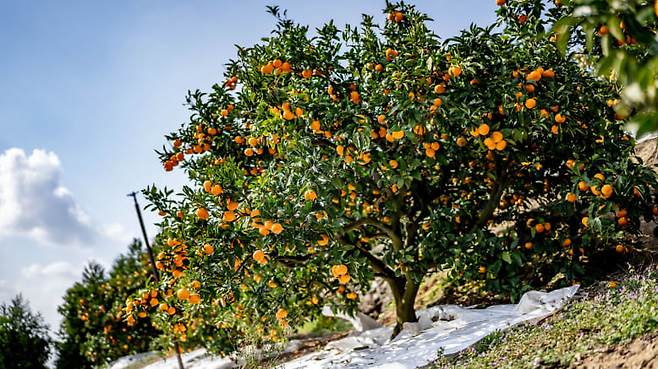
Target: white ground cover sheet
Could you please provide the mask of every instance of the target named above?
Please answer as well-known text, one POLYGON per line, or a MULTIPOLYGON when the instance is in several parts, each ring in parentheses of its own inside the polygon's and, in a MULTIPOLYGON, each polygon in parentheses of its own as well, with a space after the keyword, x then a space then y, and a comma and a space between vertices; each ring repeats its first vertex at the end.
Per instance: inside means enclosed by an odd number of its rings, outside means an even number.
MULTIPOLYGON (((473 309, 450 305, 437 306, 417 312, 419 323, 405 324, 404 329, 394 340, 390 340, 392 327, 382 327, 369 329, 329 343, 323 349, 282 364, 281 369, 325 369, 329 368, 344 369, 370 368, 381 369, 412 369, 426 365, 437 359, 440 350, 445 354, 452 354, 464 350, 493 332, 503 330, 522 323, 533 323, 544 319, 559 310, 578 290, 578 285, 547 292, 530 291, 523 296, 518 304, 497 305, 482 309, 473 309)), ((231 359, 208 356, 203 349, 184 354, 184 359, 187 369, 219 369, 236 367, 231 359)), ((178 369, 174 357, 147 365, 144 369, 178 369)), ((119 359, 110 369, 123 369, 132 361, 128 361, 131 357, 119 359)), ((365 329, 372 327, 371 322, 356 319, 355 329, 365 329)), ((291 341, 286 351, 296 346, 297 342, 291 341)))

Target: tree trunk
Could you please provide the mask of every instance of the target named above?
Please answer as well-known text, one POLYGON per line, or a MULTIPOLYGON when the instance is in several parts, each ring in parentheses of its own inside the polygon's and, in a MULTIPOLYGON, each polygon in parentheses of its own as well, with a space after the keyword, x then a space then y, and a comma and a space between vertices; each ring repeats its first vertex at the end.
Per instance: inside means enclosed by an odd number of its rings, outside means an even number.
POLYGON ((417 320, 414 304, 418 291, 419 286, 412 278, 397 278, 393 279, 387 279, 392 291, 395 304, 396 314, 396 323, 391 338, 393 338, 399 334, 403 327, 403 324, 407 322, 416 322, 417 320))
POLYGON ((179 369, 185 369, 184 366, 181 355, 181 350, 178 342, 177 339, 174 343, 176 352, 176 356, 179 369))

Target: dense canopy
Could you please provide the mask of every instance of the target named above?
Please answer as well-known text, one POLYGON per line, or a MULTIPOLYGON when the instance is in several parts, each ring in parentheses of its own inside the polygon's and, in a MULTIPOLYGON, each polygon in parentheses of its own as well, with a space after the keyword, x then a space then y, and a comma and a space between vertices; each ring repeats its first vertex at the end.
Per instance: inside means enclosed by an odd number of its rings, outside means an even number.
MULTIPOLYGON (((618 92, 608 82, 595 78, 572 57, 559 54, 552 35, 541 32, 560 16, 560 7, 545 8, 537 2, 520 2, 500 8, 498 24, 483 28, 475 26, 444 42, 428 28, 429 17, 406 4, 387 4, 385 25, 366 15, 359 27, 336 28, 331 22, 312 32, 271 8, 278 21, 273 34, 255 46, 238 49, 238 58, 227 64, 225 79, 208 93, 190 92, 187 101, 192 113, 181 129, 167 136, 170 144, 160 154, 166 171, 181 166, 192 182, 178 194, 151 186, 145 192, 162 217, 163 246, 157 260, 163 282, 151 288, 168 303, 152 307, 136 298, 129 316, 148 310, 171 325, 174 336, 184 338, 193 332, 199 316, 213 315, 204 321, 232 337, 249 330, 266 339, 281 337, 279 330, 315 315, 324 304, 353 312, 361 293, 377 275, 390 284, 396 305, 398 328, 405 322, 415 320, 414 301, 423 275, 444 270, 454 279, 475 281, 487 289, 516 296, 531 286, 556 281, 565 285, 579 279, 591 256, 632 249, 625 236, 638 230, 640 216, 652 217, 650 188, 656 186, 655 174, 632 159, 634 141, 613 111, 618 92)), ((214 341, 218 350, 229 350, 240 341, 214 341)))

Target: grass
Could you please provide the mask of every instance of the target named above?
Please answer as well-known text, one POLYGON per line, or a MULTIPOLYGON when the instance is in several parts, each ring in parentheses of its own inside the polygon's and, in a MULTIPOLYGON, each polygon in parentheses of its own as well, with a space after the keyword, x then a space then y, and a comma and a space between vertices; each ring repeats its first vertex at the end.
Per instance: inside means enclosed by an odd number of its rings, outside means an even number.
POLYGON ((319 337, 328 335, 333 333, 349 331, 353 327, 350 323, 344 320, 336 318, 324 316, 319 316, 319 317, 306 323, 297 329, 295 336, 319 337))
POLYGON ((594 350, 610 345, 625 343, 639 337, 658 330, 658 272, 654 271, 631 272, 618 279, 614 288, 609 282, 602 282, 585 290, 582 297, 570 303, 560 312, 539 325, 520 326, 504 332, 496 332, 490 335, 466 351, 456 356, 443 357, 429 367, 433 369, 444 368, 555 368, 569 367, 577 358, 586 356, 594 350))

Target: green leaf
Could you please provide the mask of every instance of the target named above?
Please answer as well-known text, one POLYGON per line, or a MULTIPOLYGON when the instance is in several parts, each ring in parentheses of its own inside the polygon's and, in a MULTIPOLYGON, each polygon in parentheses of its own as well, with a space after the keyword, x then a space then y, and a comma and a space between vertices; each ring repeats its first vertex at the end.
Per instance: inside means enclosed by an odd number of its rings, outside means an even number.
POLYGON ((607 25, 611 34, 617 39, 620 40, 624 40, 625 38, 623 31, 620 26, 620 21, 618 18, 614 17, 610 17, 607 22, 607 25))

